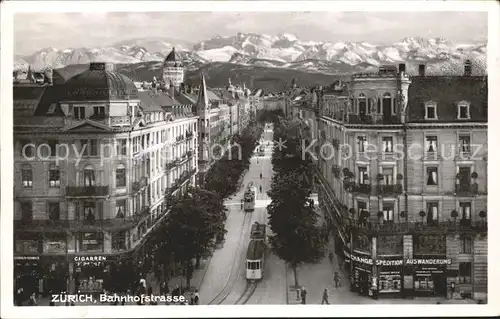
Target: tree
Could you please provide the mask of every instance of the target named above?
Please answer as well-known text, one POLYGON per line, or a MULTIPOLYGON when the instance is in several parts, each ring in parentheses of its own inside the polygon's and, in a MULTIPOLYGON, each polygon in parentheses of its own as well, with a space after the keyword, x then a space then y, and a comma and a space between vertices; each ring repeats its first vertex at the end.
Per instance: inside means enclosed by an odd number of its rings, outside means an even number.
POLYGON ((270 215, 269 222, 273 234, 270 238, 271 247, 278 256, 290 264, 294 272, 295 285, 298 286, 297 268, 301 263, 308 262, 318 262, 324 255, 324 251, 325 243, 322 230, 317 224, 318 221, 317 214, 314 208, 309 202, 309 198, 311 191, 311 187, 307 180, 301 178, 300 172, 292 171, 277 174, 273 181, 269 195, 273 201, 266 207, 270 215))
POLYGON ((190 188, 183 197, 173 201, 170 208, 169 217, 155 232, 153 242, 157 247, 154 252, 155 256, 158 260, 167 261, 173 260, 181 263, 187 280, 187 286, 189 287, 193 269, 192 260, 196 259, 198 262, 200 257, 211 252, 215 245, 214 237, 218 234, 225 234, 224 226, 226 219, 227 211, 221 198, 215 193, 200 189, 190 188), (163 256, 171 254, 168 258, 163 256))

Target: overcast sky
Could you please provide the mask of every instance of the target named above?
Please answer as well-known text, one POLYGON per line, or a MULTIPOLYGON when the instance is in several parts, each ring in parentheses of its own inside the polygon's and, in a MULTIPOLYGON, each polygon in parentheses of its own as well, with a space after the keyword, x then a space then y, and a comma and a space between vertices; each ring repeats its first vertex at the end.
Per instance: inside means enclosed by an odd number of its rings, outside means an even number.
POLYGON ((14 28, 15 54, 29 54, 46 47, 54 47, 60 49, 75 47, 96 47, 112 45, 117 42, 134 38, 164 38, 168 43, 172 38, 191 43, 219 35, 223 36, 234 35, 239 32, 251 32, 275 35, 286 32, 294 34, 302 40, 327 41, 366 41, 372 43, 388 43, 397 41, 406 36, 443 37, 449 40, 461 42, 487 41, 487 13, 477 12, 316 12, 184 12, 153 12, 151 13, 24 13, 15 15, 14 28))

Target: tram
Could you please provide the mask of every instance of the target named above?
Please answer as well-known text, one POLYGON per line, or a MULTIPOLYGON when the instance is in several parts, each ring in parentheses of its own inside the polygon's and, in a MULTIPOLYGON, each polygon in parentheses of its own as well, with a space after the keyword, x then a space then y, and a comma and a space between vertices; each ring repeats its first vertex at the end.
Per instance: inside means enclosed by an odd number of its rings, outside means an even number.
POLYGON ((265 257, 266 243, 262 240, 256 239, 252 239, 249 244, 247 251, 246 260, 246 276, 247 280, 258 280, 262 278, 264 269, 265 257))
POLYGON ((244 202, 243 207, 245 212, 250 212, 254 211, 255 207, 256 191, 256 189, 252 182, 250 184, 249 182, 247 189, 244 194, 244 202))

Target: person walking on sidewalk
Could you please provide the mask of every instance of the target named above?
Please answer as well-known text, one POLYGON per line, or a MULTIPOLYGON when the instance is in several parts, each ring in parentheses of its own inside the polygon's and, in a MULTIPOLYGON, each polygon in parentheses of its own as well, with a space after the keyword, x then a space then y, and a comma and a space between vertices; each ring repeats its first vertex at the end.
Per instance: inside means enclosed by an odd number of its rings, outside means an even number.
POLYGON ((197 289, 195 289, 194 298, 194 305, 199 305, 199 294, 197 289))
POLYGON ((323 292, 322 303, 320 304, 325 304, 323 303, 329 304, 328 297, 329 297, 328 293, 328 289, 326 287, 323 292))
POLYGON ((301 302, 302 304, 306 304, 306 299, 307 291, 304 286, 302 286, 301 291, 301 302))
POLYGON ((334 274, 334 279, 335 287, 338 288, 339 286, 339 275, 337 271, 335 271, 334 274))

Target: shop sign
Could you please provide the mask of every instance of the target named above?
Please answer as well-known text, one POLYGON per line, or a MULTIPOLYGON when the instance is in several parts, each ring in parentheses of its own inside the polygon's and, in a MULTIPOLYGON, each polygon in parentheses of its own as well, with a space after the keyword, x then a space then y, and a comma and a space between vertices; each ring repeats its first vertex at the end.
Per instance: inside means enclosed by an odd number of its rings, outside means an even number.
POLYGON ((40 260, 40 256, 14 256, 14 260, 40 260))
POLYGON ((44 253, 66 253, 66 241, 64 240, 45 240, 44 243, 44 253))
POLYGON ((403 264, 403 260, 376 260, 376 265, 379 266, 402 266, 403 264))
POLYGON ((346 255, 346 257, 350 258, 352 261, 368 265, 373 265, 373 261, 371 258, 367 258, 361 257, 351 254, 348 253, 344 251, 344 252, 346 255))
POLYGON ((107 260, 106 256, 75 256, 74 259, 75 264, 77 267, 86 266, 100 266, 107 260))
POLYGON ((405 264, 410 265, 451 265, 451 259, 407 259, 405 262, 405 264))

